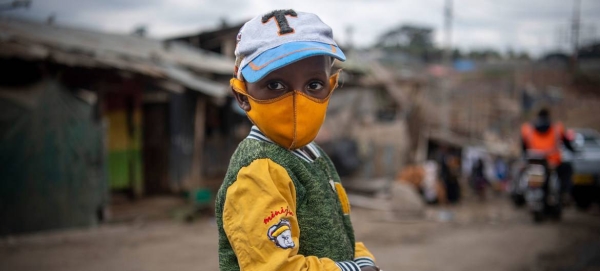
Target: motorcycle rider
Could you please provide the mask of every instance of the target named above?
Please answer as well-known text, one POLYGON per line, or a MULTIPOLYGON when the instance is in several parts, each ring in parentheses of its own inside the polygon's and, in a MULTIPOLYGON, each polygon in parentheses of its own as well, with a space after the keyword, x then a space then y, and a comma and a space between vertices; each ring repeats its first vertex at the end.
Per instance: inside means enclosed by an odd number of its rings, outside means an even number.
MULTIPOLYGON (((576 152, 571 143, 561 122, 552 122, 550 115, 550 111, 546 108, 542 108, 538 113, 536 119, 529 123, 524 123, 521 127, 522 150, 524 155, 541 155, 545 156, 548 170, 555 170, 560 181, 561 198, 564 197, 562 192, 567 192, 565 188, 567 188, 570 181, 570 173, 568 168, 561 166, 562 160, 560 151, 561 143, 569 150, 574 153, 576 152)), ((548 186, 546 181, 544 185, 545 194, 546 196, 548 186)))

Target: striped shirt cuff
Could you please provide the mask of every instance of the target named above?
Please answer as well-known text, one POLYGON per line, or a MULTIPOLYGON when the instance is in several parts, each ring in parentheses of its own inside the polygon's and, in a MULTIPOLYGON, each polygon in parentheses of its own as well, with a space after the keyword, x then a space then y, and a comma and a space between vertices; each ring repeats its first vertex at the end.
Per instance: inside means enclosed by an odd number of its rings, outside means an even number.
POLYGON ((336 264, 340 269, 342 271, 360 271, 360 268, 355 262, 351 261, 344 261, 342 262, 336 262, 336 264))
POLYGON ((355 259, 354 258, 354 262, 360 267, 371 266, 376 266, 375 262, 370 258, 368 257, 360 257, 355 259))

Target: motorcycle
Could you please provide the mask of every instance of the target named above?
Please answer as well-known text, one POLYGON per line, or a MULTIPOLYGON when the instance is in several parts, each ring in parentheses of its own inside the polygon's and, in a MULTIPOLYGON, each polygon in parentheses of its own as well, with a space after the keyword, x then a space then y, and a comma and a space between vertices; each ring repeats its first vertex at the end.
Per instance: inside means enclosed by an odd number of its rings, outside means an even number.
POLYGON ((515 163, 514 168, 512 175, 513 177, 510 183, 509 188, 511 199, 515 207, 520 208, 525 206, 526 202, 525 197, 525 193, 527 190, 527 180, 525 172, 527 164, 525 160, 520 160, 515 163))
POLYGON ((549 167, 545 157, 538 157, 534 156, 527 158, 527 164, 524 175, 526 185, 525 196, 525 200, 528 208, 532 215, 534 222, 539 222, 543 221, 546 215, 550 215, 560 221, 562 212, 560 198, 560 182, 555 170, 549 167))

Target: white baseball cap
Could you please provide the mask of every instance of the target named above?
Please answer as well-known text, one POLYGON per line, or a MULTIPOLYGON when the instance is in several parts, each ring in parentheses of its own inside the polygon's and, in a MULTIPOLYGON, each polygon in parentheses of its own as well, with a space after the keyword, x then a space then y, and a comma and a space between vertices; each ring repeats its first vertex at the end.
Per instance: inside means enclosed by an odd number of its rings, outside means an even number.
POLYGON ((312 13, 298 12, 290 10, 276 10, 262 16, 256 17, 244 24, 237 35, 237 45, 235 50, 236 62, 236 75, 239 79, 243 78, 248 82, 256 82, 272 71, 305 58, 318 55, 324 55, 333 57, 341 61, 345 61, 346 57, 334 40, 331 28, 320 20, 318 16, 312 13))

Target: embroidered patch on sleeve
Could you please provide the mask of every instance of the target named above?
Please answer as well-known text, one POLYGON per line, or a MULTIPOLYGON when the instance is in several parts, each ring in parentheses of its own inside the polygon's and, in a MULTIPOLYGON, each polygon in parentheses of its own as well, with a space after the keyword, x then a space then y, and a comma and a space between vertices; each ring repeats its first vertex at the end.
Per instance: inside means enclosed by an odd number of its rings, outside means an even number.
POLYGON ((281 219, 278 223, 272 226, 268 229, 267 236, 276 246, 284 249, 293 248, 296 246, 293 240, 291 230, 291 226, 289 220, 285 219, 281 219))
POLYGON ((278 216, 282 215, 287 216, 292 216, 295 214, 290 210, 289 206, 285 208, 283 207, 282 207, 278 210, 271 211, 270 213, 271 214, 266 217, 265 217, 263 221, 265 225, 269 223, 278 216))

